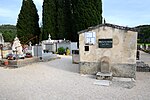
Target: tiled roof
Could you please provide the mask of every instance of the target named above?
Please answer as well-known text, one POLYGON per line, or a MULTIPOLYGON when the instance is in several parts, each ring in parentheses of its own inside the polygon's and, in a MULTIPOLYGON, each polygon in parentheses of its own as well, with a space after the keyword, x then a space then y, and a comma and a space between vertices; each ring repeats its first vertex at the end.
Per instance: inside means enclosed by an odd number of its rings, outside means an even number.
POLYGON ((116 25, 107 23, 103 24, 100 24, 96 26, 90 27, 87 29, 83 30, 77 33, 79 34, 93 30, 98 28, 101 27, 105 26, 114 28, 122 30, 130 31, 134 31, 136 32, 138 31, 134 28, 127 27, 123 26, 116 25))

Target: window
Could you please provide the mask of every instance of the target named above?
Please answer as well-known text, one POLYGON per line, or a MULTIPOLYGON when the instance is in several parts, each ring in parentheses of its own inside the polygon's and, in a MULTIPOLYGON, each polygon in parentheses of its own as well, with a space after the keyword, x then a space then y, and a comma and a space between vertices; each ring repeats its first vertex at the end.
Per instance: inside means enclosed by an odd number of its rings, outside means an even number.
POLYGON ((86 32, 84 33, 85 37, 85 44, 87 45, 91 45, 95 44, 96 40, 96 33, 94 32, 86 32))
POLYGON ((85 51, 89 51, 89 46, 85 46, 85 51))

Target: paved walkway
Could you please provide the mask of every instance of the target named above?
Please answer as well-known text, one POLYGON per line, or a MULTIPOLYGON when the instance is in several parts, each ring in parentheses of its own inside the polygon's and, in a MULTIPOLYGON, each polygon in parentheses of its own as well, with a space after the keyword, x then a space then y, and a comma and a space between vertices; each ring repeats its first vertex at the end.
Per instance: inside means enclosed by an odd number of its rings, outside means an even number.
POLYGON ((150 54, 146 53, 142 51, 140 51, 141 58, 139 59, 144 62, 146 63, 144 64, 149 64, 150 67, 150 54))
POLYGON ((131 89, 127 88, 129 84, 129 82, 117 82, 108 87, 95 85, 92 83, 94 83, 96 79, 92 77, 89 77, 78 74, 79 69, 79 65, 77 64, 72 64, 71 56, 60 56, 63 58, 48 62, 43 62, 37 63, 23 67, 14 69, 11 69, 0 67, 0 100, 149 100, 150 98, 150 73, 141 72, 137 72, 137 78, 136 82, 131 89))

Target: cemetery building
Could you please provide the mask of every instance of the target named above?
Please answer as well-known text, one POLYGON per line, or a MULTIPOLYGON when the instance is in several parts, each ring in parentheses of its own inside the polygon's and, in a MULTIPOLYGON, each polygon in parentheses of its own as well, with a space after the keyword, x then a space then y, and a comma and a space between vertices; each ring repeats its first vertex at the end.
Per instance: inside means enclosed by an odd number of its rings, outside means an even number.
POLYGON ((137 34, 136 30, 132 28, 115 25, 106 23, 105 24, 101 24, 97 26, 93 27, 89 27, 88 29, 78 32, 79 36, 79 45, 80 63, 79 62, 80 69, 80 73, 83 74, 95 74, 99 72, 112 72, 112 75, 118 77, 124 77, 135 78, 136 76, 136 61, 137 41, 137 34))
MULTIPOLYGON (((63 39, 65 40, 52 40, 50 35, 49 33, 49 37, 48 40, 44 40, 42 41, 42 45, 43 51, 47 51, 54 52, 54 53, 58 51, 58 48, 63 47, 64 49, 68 48, 70 51, 79 49, 77 47, 77 42, 72 42, 68 40, 63 39)), ((71 51, 70 53, 72 53, 71 51)))

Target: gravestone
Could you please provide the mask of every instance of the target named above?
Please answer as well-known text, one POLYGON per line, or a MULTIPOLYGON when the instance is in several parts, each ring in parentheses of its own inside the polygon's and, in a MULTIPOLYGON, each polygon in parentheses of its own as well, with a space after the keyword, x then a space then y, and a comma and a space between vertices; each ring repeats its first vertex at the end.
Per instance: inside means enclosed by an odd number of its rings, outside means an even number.
POLYGON ((14 41, 13 42, 12 49, 14 53, 19 54, 23 54, 22 50, 23 50, 22 46, 18 38, 19 37, 15 37, 14 41))
POLYGON ((34 46, 32 48, 32 56, 42 57, 42 46, 38 45, 34 46))
POLYGON ((109 62, 105 61, 102 61, 101 64, 101 72, 104 73, 109 73, 110 71, 110 69, 109 62))
POLYGON ((96 78, 100 80, 112 80, 112 74, 110 65, 110 61, 108 57, 102 57, 101 61, 100 59, 100 63, 101 67, 100 65, 101 71, 102 72, 98 72, 96 75, 96 78))

